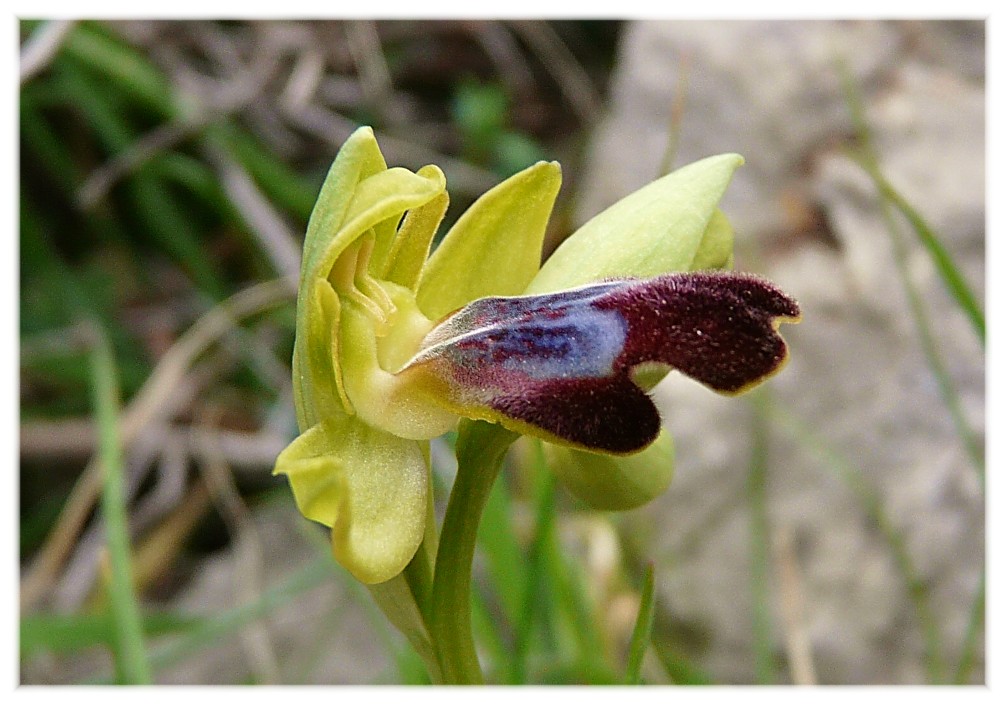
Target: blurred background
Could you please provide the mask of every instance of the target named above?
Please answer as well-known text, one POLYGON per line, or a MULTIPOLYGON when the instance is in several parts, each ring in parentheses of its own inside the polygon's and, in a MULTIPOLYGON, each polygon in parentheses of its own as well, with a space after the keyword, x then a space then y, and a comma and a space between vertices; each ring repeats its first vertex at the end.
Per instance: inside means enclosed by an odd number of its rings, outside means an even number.
MULTIPOLYGON (((484 190, 538 159, 560 160, 565 180, 548 233, 547 252, 592 215, 670 169, 711 154, 737 151, 746 158, 722 204, 736 231, 736 268, 766 274, 801 301, 804 322, 783 329, 792 351, 789 367, 762 389, 742 399, 724 399, 674 374, 654 391, 678 454, 673 486, 650 505, 622 514, 601 514, 574 503, 518 445, 488 507, 477 566, 476 631, 492 681, 608 682, 624 665, 646 564, 655 567, 655 622, 641 673, 649 684, 984 682, 984 498, 985 24, 973 21, 80 21, 20 22, 20 682, 28 684, 111 682, 116 676, 106 545, 110 516, 101 508, 93 340, 108 341, 121 396, 119 423, 132 562, 148 661, 156 682, 196 684, 421 683, 421 662, 371 603, 368 593, 330 560, 326 534, 299 516, 284 480, 270 476, 275 456, 295 435, 290 378, 298 252, 313 200, 341 142, 359 125, 372 125, 389 164, 415 169, 432 162, 444 170, 452 200, 441 233, 484 190)), ((445 502, 452 476, 447 446, 432 448, 438 499, 445 502)))

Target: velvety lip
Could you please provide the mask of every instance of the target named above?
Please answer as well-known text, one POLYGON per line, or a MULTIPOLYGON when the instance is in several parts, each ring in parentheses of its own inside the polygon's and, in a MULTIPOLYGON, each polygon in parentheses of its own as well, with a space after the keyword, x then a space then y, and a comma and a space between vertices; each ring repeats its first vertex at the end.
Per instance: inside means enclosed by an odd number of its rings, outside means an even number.
POLYGON ((447 318, 426 337, 424 348, 408 366, 426 367, 444 382, 454 406, 519 429, 533 427, 560 442, 587 449, 622 454, 640 450, 656 438, 660 425, 658 411, 644 390, 636 384, 631 373, 647 364, 675 369, 721 393, 738 394, 776 372, 787 358, 787 347, 776 329, 781 322, 798 320, 801 313, 796 302, 771 283, 753 275, 729 272, 697 272, 672 274, 645 280, 628 279, 612 280, 552 294, 478 300, 447 318))

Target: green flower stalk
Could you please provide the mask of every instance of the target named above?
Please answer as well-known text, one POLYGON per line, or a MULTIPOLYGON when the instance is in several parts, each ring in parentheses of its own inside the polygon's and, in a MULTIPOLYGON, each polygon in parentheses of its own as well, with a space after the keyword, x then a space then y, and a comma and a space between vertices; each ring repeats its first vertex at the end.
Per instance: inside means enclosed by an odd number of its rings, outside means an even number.
MULTIPOLYGON (((742 157, 729 154, 708 158, 668 175, 620 201, 569 237, 541 269, 541 246, 562 176, 557 163, 540 162, 509 178, 480 198, 459 218, 430 257, 430 246, 448 205, 444 175, 435 165, 415 171, 387 167, 370 128, 359 128, 342 147, 326 179, 308 226, 299 286, 293 378, 299 435, 278 457, 275 472, 287 475, 300 511, 331 529, 334 557, 359 580, 375 587, 374 595, 397 624, 410 620, 420 642, 449 638, 453 625, 423 629, 421 614, 449 607, 441 589, 429 598, 421 577, 408 578, 408 591, 392 587, 423 544, 434 552, 428 443, 466 418, 497 424, 498 434, 480 429, 495 471, 509 442, 520 433, 545 439, 559 477, 570 491, 597 508, 622 509, 640 505, 664 490, 672 477, 672 445, 646 392, 673 368, 724 394, 739 393, 779 370, 788 354, 777 325, 800 318, 797 304, 775 286, 755 276, 723 271, 732 265, 732 229, 716 206, 742 157), (386 605, 403 593, 416 602, 407 616, 386 605)), ((459 570, 453 541, 445 525, 439 559, 459 570)), ((451 665, 438 643, 431 643, 448 682, 451 665)), ((457 668, 473 668, 470 646, 457 668)), ((466 443, 464 457, 477 457, 479 447, 466 443)), ((471 495, 488 495, 480 484, 471 495)))

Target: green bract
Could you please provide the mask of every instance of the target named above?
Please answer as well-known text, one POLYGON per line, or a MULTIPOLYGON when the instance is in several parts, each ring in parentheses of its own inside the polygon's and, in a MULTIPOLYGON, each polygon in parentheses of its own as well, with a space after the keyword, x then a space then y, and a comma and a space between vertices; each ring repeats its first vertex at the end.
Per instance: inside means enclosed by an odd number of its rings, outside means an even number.
POLYGON ((586 223, 554 252, 529 286, 527 293, 538 293, 563 289, 613 277, 652 277, 671 272, 692 271, 732 266, 732 231, 726 217, 716 208, 734 172, 744 161, 738 154, 722 154, 693 163, 655 181, 622 199, 586 223))
MULTIPOLYGON (((539 264, 544 233, 561 181, 559 164, 540 162, 513 176, 482 196, 457 221, 430 258, 428 250, 448 204, 444 175, 435 165, 415 171, 387 167, 370 128, 358 129, 342 147, 323 185, 306 233, 299 287, 293 373, 296 410, 300 434, 278 457, 274 472, 287 475, 302 514, 331 528, 334 555, 356 578, 371 585, 391 579, 407 566, 425 534, 430 487, 427 442, 453 427, 459 416, 486 417, 478 411, 443 404, 439 386, 405 367, 439 319, 479 298, 557 291, 610 277, 648 277, 675 271, 727 267, 731 262, 731 227, 716 207, 741 157, 729 154, 699 161, 653 183, 607 209, 566 240, 541 270, 539 264)), ((573 492, 600 508, 622 508, 640 505, 664 489, 672 474, 671 439, 665 438, 627 459, 601 456, 583 450, 561 448, 559 473, 573 492)))
POLYGON ((641 452, 627 456, 616 456, 587 452, 548 443, 545 448, 548 466, 571 492, 594 508, 604 510, 625 510, 644 504, 667 489, 674 473, 674 452, 672 436, 664 429, 655 442, 641 452))

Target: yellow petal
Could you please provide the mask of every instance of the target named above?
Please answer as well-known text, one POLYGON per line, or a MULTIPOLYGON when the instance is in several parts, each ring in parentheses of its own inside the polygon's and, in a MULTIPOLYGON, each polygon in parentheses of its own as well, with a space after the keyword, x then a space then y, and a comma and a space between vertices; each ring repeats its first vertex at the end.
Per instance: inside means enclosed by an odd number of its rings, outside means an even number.
POLYGON ((403 376, 390 373, 409 358, 432 324, 418 311, 410 291, 385 282, 386 291, 401 294, 392 297, 396 309, 379 346, 387 349, 382 352, 378 347, 377 325, 370 312, 356 300, 348 297, 342 300, 340 362, 346 392, 358 417, 365 422, 401 437, 416 440, 433 438, 449 430, 456 422, 457 416, 447 409, 435 398, 434 390, 413 375, 403 376))
POLYGON ((376 277, 399 284, 413 291, 417 288, 423 268, 429 255, 432 241, 440 223, 445 215, 449 201, 448 194, 444 191, 428 203, 407 213, 402 223, 385 264, 385 272, 373 272, 376 277))
POLYGON ((483 195, 459 218, 426 264, 417 292, 419 307, 432 320, 438 319, 475 299, 495 295, 515 295, 521 293, 539 269, 542 245, 547 223, 561 183, 560 166, 555 162, 539 162, 504 181, 483 195))
POLYGON ((429 472, 419 443, 402 439, 368 426, 354 417, 342 416, 336 420, 326 419, 300 436, 280 454, 274 472, 288 476, 298 508, 306 517, 331 527, 333 552, 336 559, 360 581, 370 584, 383 582, 402 572, 414 555, 424 536, 429 472))
POLYGON ((304 320, 306 334, 298 334, 294 344, 293 369, 294 402, 299 427, 302 431, 316 424, 320 419, 351 412, 351 406, 343 389, 340 370, 337 362, 339 344, 340 302, 330 283, 325 279, 315 279, 311 297, 308 304, 297 314, 304 320), (312 372, 309 380, 305 378, 302 370, 304 366, 312 372))
MULTIPOLYGON (((390 248, 385 257, 381 257, 378 268, 376 255, 371 262, 371 271, 376 278, 391 281, 414 291, 419 281, 422 270, 429 255, 432 241, 449 205, 449 196, 445 190, 426 204, 409 210, 395 235, 390 248)), ((439 168, 434 166, 425 166, 416 173, 424 177, 430 170, 439 168)))
POLYGON ((341 412, 353 412, 343 389, 339 360, 339 299, 326 282, 340 256, 363 239, 368 238, 369 264, 373 266, 373 257, 384 260, 393 243, 398 223, 406 210, 423 206, 445 192, 445 179, 438 167, 428 166, 417 174, 400 168, 388 169, 371 130, 361 127, 346 141, 329 171, 308 224, 297 304, 296 342, 294 352, 294 396, 300 430, 304 431, 324 417, 341 412))
POLYGON ((371 128, 363 127, 355 131, 341 147, 323 183, 309 221, 304 243, 304 255, 301 270, 301 282, 316 275, 318 260, 323 255, 335 233, 340 229, 359 182, 387 168, 371 128))

